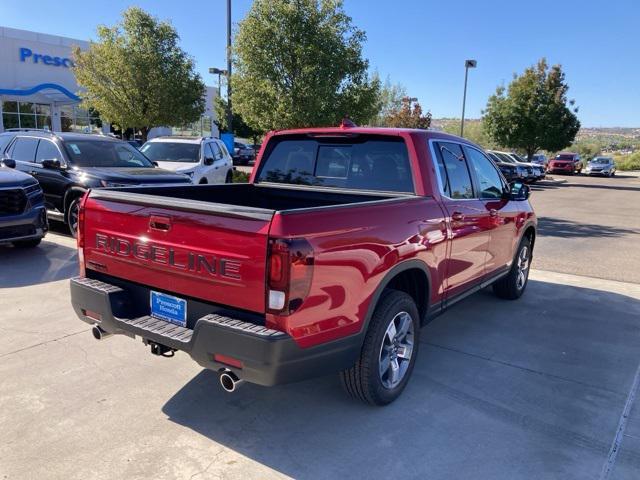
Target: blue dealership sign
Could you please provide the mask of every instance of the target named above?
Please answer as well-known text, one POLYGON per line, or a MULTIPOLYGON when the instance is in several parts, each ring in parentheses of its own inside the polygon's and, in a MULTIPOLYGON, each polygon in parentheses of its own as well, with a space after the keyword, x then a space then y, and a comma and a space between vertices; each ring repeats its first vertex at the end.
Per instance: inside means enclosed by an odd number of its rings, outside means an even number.
POLYGON ((227 133, 229 132, 225 133, 221 133, 220 138, 224 143, 227 148, 227 149, 232 157, 234 154, 234 137, 233 133, 227 133))
POLYGON ((19 48, 20 61, 24 63, 29 61, 35 64, 39 63, 50 66, 69 68, 74 66, 73 62, 70 58, 64 57, 54 56, 38 53, 34 53, 31 49, 24 47, 19 48))

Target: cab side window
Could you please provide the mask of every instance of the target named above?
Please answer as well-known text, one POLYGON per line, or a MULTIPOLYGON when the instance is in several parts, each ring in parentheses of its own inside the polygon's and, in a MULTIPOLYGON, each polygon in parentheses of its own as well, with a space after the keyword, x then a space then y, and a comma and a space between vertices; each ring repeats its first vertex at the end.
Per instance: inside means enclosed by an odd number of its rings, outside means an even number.
POLYGON ((436 145, 438 166, 442 183, 443 193, 448 197, 454 199, 473 199, 474 195, 471 178, 468 166, 460 145, 454 143, 442 142, 438 142, 434 146, 436 145))
POLYGON ((17 161, 34 162, 35 156, 36 151, 39 139, 31 137, 18 137, 14 143, 11 149, 11 153, 10 158, 11 158, 17 161))
POLYGON ((464 152, 472 167, 475 173, 478 184, 477 187, 480 199, 497 199, 501 198, 503 194, 504 184, 501 176, 491 161, 480 151, 464 145, 464 152))
POLYGON ((41 164, 44 160, 57 160, 62 163, 62 157, 58 149, 52 141, 46 140, 40 140, 37 148, 35 160, 36 162, 41 164))

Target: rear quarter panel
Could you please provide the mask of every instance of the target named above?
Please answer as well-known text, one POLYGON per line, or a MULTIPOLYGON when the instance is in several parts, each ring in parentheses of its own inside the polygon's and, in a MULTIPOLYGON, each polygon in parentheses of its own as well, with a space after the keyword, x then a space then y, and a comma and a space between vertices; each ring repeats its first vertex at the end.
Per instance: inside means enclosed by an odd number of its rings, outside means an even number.
POLYGON ((303 348, 358 333, 362 329, 373 295, 388 271, 394 266, 413 259, 419 260, 427 266, 431 281, 430 303, 439 301, 442 294, 442 279, 445 275, 446 243, 446 226, 440 205, 432 198, 415 196, 393 202, 274 215, 269 237, 305 237, 313 247, 315 265, 310 292, 300 308, 289 316, 267 315, 267 322, 279 329, 286 330, 303 348))

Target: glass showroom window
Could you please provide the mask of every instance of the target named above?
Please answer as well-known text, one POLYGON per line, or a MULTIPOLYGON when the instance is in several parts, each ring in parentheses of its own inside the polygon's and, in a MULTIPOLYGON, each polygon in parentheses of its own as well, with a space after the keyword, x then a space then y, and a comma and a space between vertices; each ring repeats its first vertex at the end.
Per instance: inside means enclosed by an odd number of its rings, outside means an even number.
POLYGON ((41 104, 28 102, 8 101, 2 102, 2 109, 3 125, 5 130, 12 128, 26 128, 51 129, 51 108, 49 104, 41 104))
POLYGON ((100 130, 102 126, 102 123, 97 112, 90 110, 85 110, 77 106, 62 106, 60 109, 62 131, 67 132, 73 132, 92 133, 100 130))

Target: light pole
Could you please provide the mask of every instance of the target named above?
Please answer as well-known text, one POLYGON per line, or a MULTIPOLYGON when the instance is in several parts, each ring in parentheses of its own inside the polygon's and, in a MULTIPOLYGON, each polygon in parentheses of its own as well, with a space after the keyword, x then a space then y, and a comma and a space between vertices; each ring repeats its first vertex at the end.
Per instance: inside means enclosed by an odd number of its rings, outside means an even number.
POLYGON ((461 127, 460 132, 460 136, 463 137, 464 128, 465 110, 466 98, 467 86, 468 72, 469 68, 476 68, 478 61, 469 59, 465 61, 465 74, 464 89, 462 109, 461 127))
POLYGON ((232 43, 231 18, 231 0, 227 0, 227 104, 227 128, 229 133, 233 133, 232 118, 232 94, 231 96, 232 89, 231 85, 232 65, 231 49, 232 43))

